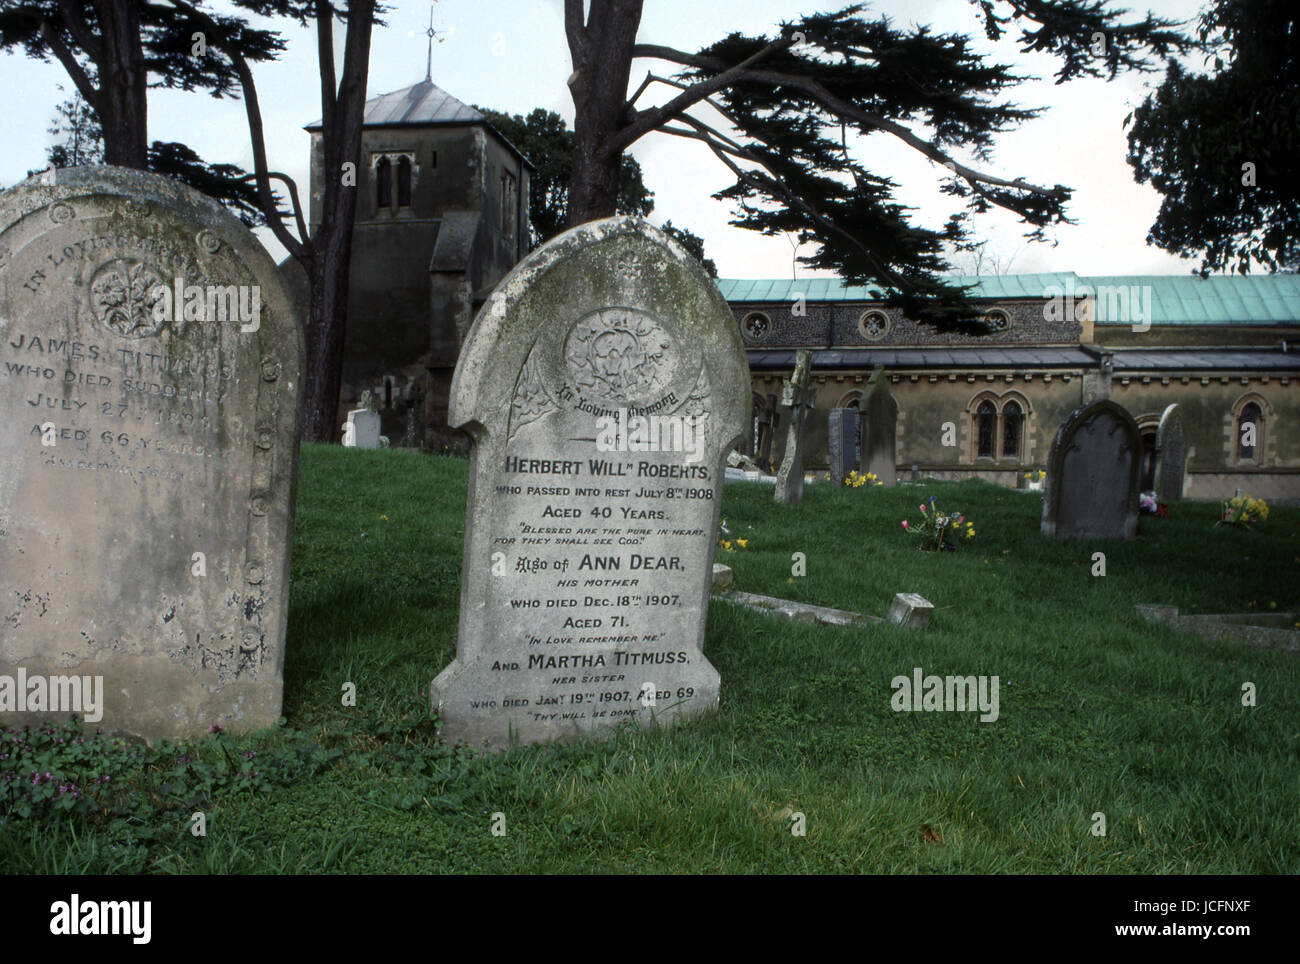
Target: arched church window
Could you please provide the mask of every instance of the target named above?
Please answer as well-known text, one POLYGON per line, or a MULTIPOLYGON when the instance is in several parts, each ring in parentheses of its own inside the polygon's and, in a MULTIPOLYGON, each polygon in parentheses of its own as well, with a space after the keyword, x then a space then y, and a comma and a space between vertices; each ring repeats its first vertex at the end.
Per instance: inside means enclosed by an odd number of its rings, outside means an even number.
POLYGON ((1238 457, 1240 461, 1256 461, 1261 449, 1260 444, 1262 440, 1262 411, 1257 403, 1249 402, 1242 408, 1238 417, 1237 428, 1238 457))
POLYGON ((1020 456, 1020 444, 1023 422, 1023 413, 1018 403, 1014 401, 1008 401, 1003 408, 1003 433, 1002 454, 1003 458, 1014 458, 1020 456))
POLYGON ((410 158, 404 155, 398 160, 397 169, 397 194, 399 207, 410 207, 412 196, 412 167, 410 158))
POLYGON ((380 210, 391 207, 392 201, 392 166, 390 160, 386 157, 382 157, 376 166, 377 206, 380 210))
POLYGON ((977 441, 977 457, 993 458, 996 432, 997 411, 992 402, 987 400, 979 404, 975 414, 977 441))

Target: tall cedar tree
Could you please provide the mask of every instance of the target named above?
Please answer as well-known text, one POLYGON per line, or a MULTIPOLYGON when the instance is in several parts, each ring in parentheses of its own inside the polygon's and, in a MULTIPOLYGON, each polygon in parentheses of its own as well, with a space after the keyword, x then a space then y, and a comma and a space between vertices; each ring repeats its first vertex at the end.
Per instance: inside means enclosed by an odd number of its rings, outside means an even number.
MULTIPOLYGON (((218 58, 197 56, 193 25, 177 15, 176 5, 135 0, 0 0, 0 49, 22 49, 30 58, 60 62, 101 128, 104 163, 152 171, 177 178, 225 203, 248 225, 260 222, 266 216, 244 171, 233 164, 208 164, 184 143, 148 141, 147 90, 154 87, 206 91, 218 98, 234 94, 235 73, 218 58)), ((252 28, 239 17, 212 15, 252 62, 273 60, 285 45, 275 32, 252 28)), ((248 4, 257 13, 274 13, 277 2, 248 4)), ((273 206, 270 217, 279 217, 273 206)))
POLYGON ((1272 270, 1295 270, 1300 256, 1300 10, 1292 0, 1218 0, 1203 13, 1198 33, 1215 71, 1211 74, 1191 73, 1171 62, 1164 81, 1131 115, 1128 159, 1140 184, 1149 182, 1165 196, 1147 240, 1184 257, 1201 254, 1201 274, 1233 268, 1245 274, 1254 263, 1272 270))
POLYGON ((285 46, 277 33, 252 28, 241 18, 211 13, 201 1, 167 0, 144 3, 134 0, 0 0, 0 47, 23 46, 28 55, 43 60, 57 58, 95 112, 103 131, 105 163, 151 170, 177 177, 232 206, 250 224, 255 217, 263 220, 309 275, 310 301, 306 323, 307 369, 304 381, 303 437, 314 442, 335 440, 342 367, 352 236, 371 35, 379 7, 375 0, 338 4, 325 0, 235 0, 236 6, 255 14, 286 17, 302 25, 315 21, 320 69, 325 172, 320 224, 310 237, 296 185, 284 174, 268 169, 262 119, 251 64, 274 59, 285 46), (147 89, 152 86, 207 91, 218 97, 243 93, 254 157, 254 174, 246 175, 233 165, 206 165, 186 144, 147 144, 147 89), (277 179, 287 187, 297 234, 290 232, 271 183, 277 179), (342 71, 335 70, 333 31, 336 18, 346 25, 342 71))
MULTIPOLYGON (((615 214, 620 160, 629 147, 651 131, 698 140, 735 174, 736 184, 714 195, 737 203, 735 225, 769 234, 792 232, 817 247, 804 263, 835 271, 849 282, 876 282, 888 291, 887 302, 940 329, 985 330, 964 290, 941 282, 944 243, 968 248, 968 214, 998 206, 1018 214, 1038 239, 1046 227, 1064 221, 1069 189, 987 174, 954 158, 952 148, 986 161, 995 135, 1039 114, 998 99, 1022 79, 1009 66, 984 60, 962 34, 935 34, 925 26, 896 30, 887 18, 866 19, 864 3, 782 24, 775 36, 730 35, 695 53, 635 41, 644 0, 586 0, 564 0, 565 28, 573 66, 569 84, 575 108, 575 156, 569 188, 569 225, 615 214), (848 132, 889 134, 953 173, 943 191, 964 200, 967 210, 953 214, 941 232, 916 227, 893 199, 894 183, 853 159, 846 145, 848 132), (676 74, 666 77, 650 71, 629 100, 627 94, 634 59, 665 62, 676 74), (719 111, 736 133, 728 133, 689 112, 705 102, 719 111), (658 106, 638 106, 643 95, 655 84, 669 89, 669 97, 658 106)), ((1152 17, 1130 22, 1099 0, 971 0, 986 37, 996 40, 1014 23, 1022 51, 1051 53, 1059 60, 1058 83, 1079 77, 1114 77, 1120 69, 1151 70, 1153 59, 1189 50, 1192 42, 1171 22, 1152 17)))

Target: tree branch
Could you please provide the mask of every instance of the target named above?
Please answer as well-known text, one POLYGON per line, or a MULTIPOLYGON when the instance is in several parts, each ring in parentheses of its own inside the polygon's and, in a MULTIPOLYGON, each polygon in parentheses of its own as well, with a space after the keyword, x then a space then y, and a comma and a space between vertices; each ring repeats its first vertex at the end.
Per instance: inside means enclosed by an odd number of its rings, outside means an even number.
MULTIPOLYGON (((633 121, 621 129, 601 146, 602 154, 620 153, 642 136, 671 118, 678 117, 696 103, 727 87, 740 78, 747 68, 775 51, 793 46, 795 42, 793 37, 782 37, 767 45, 744 60, 709 79, 684 88, 682 93, 664 105, 638 112, 633 121)), ((636 51, 640 45, 633 45, 633 59, 637 56, 636 51)))
MULTIPOLYGON (((89 27, 77 5, 69 0, 59 0, 59 6, 61 17, 76 42, 95 63, 101 63, 105 56, 104 48, 89 27)), ((101 20, 101 30, 104 29, 101 20)))
POLYGON ((736 72, 736 68, 726 69, 724 64, 712 58, 701 57, 659 45, 635 45, 633 56, 661 59, 706 70, 722 70, 733 74, 732 83, 754 82, 776 87, 786 87, 800 91, 834 115, 851 119, 864 126, 885 132, 901 140, 918 152, 946 167, 972 184, 976 182, 1055 197, 1060 196, 1061 189, 1032 184, 1021 179, 1009 180, 974 169, 958 162, 935 144, 925 140, 903 125, 859 108, 838 98, 817 81, 776 71, 747 69, 736 72))
POLYGON ((587 32, 583 20, 583 0, 564 0, 564 14, 565 30, 572 61, 575 71, 579 69, 586 56, 587 32))
POLYGON ((56 30, 47 20, 42 19, 40 23, 40 32, 52 52, 64 67, 82 96, 102 120, 104 116, 103 107, 99 88, 95 87, 86 73, 69 48, 63 43, 56 30))
POLYGON ((773 188, 791 204, 798 207, 811 219, 824 228, 841 236, 862 252, 867 261, 875 268, 879 279, 886 280, 901 292, 915 294, 915 287, 889 269, 876 258, 874 254, 853 235, 836 224, 805 201, 794 191, 764 161, 742 146, 729 146, 736 143, 705 123, 689 115, 683 115, 679 119, 695 128, 694 132, 667 126, 659 127, 660 132, 703 141, 718 158, 741 180, 746 181, 765 192, 773 188), (728 153, 761 166, 771 180, 767 183, 733 162, 728 153))
MULTIPOLYGON (((170 0, 176 7, 185 12, 205 29, 212 39, 210 44, 225 52, 240 79, 248 119, 259 205, 273 233, 292 256, 301 261, 309 260, 314 254, 310 238, 305 234, 300 239, 295 239, 285 226, 271 189, 266 153, 263 123, 255 83, 250 67, 221 27, 207 14, 184 0, 170 0)), ((301 209, 295 190, 291 197, 297 222, 303 224, 301 209)))
POLYGON ((332 29, 333 6, 330 0, 316 0, 315 6, 316 10, 318 58, 320 65, 320 82, 322 109, 322 125, 324 130, 332 130, 334 126, 339 96, 334 59, 332 29))

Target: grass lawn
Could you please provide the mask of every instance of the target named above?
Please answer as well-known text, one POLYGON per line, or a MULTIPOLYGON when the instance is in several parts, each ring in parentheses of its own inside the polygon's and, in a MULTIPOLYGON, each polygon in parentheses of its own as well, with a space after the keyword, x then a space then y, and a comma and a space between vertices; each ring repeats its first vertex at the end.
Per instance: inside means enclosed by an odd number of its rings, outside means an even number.
POLYGON ((718 714, 669 731, 625 731, 609 742, 522 748, 486 758, 439 744, 427 710, 427 684, 455 655, 467 461, 397 452, 305 446, 302 451, 282 730, 239 739, 220 736, 187 746, 130 747, 93 738, 74 752, 59 734, 29 736, 31 755, 85 787, 96 773, 113 780, 79 798, 0 788, 0 867, 25 872, 453 872, 1294 873, 1299 871, 1300 657, 1183 636, 1135 618, 1134 603, 1169 603, 1189 612, 1300 610, 1300 509, 1279 507, 1254 532, 1214 528, 1218 503, 1178 503, 1167 521, 1144 516, 1135 542, 1097 544, 1043 539, 1037 532, 1042 497, 974 482, 850 490, 812 484, 798 508, 774 506, 770 485, 728 484, 722 516, 749 548, 718 555, 735 569, 737 588, 880 615, 896 591, 919 592, 937 606, 931 628, 912 634, 888 625, 837 629, 792 624, 719 601, 709 611, 705 651, 724 681, 718 714), (890 680, 917 667, 926 674, 999 676, 1000 717, 982 724, 975 713, 895 713, 890 680), (975 520, 977 536, 952 553, 920 553, 899 526, 928 495, 975 520), (806 554, 807 576, 790 576, 795 552, 806 554), (1256 686, 1258 706, 1242 707, 1242 684, 1256 686), (1091 574, 1096 551, 1105 552, 1105 577, 1091 574), (791 834, 792 814, 803 814, 806 836, 791 834), (355 708, 340 701, 348 682, 356 684, 355 708), (1092 834, 1096 812, 1105 813, 1106 836, 1092 834), (504 814, 506 834, 492 835, 493 814, 504 814), (204 813, 206 836, 193 834, 195 811, 204 813))

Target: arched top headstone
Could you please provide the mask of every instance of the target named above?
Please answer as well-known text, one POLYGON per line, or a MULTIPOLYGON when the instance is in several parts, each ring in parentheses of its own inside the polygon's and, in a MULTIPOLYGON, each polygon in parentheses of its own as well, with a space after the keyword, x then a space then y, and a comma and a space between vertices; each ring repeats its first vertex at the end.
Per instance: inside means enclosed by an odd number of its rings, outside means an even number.
POLYGON ((479 313, 468 335, 452 384, 449 421, 473 438, 457 657, 430 688, 447 737, 477 743, 542 742, 598 732, 628 720, 670 722, 715 708, 719 676, 701 652, 726 453, 749 430, 750 380, 741 339, 725 300, 697 263, 662 233, 637 218, 618 217, 572 228, 531 254, 502 281, 479 313))
POLYGON ((1188 452, 1180 405, 1175 403, 1167 406, 1162 415, 1157 429, 1155 454, 1154 485, 1157 500, 1164 502, 1180 501, 1183 496, 1188 452))
MULTIPOLYGON (((171 179, 135 170, 95 167, 53 171, 0 194, 0 353, 6 377, 0 380, 0 596, 8 600, 0 674, 49 678, 50 715, 66 719, 65 707, 55 705, 56 679, 63 681, 63 695, 83 700, 102 683, 103 704, 82 714, 109 729, 153 738, 195 736, 217 723, 233 730, 272 726, 280 716, 303 349, 301 327, 279 269, 253 235, 218 203, 171 179)), ((21 721, 31 706, 0 717, 21 721)))
POLYGON ((1139 429, 1131 414, 1115 401, 1103 398, 1075 410, 1060 427, 1050 448, 1040 531, 1049 536, 1101 539, 1131 538, 1137 533, 1138 485, 1142 449, 1139 429))

